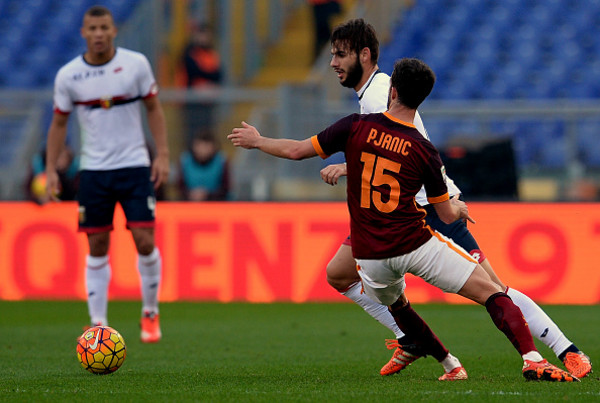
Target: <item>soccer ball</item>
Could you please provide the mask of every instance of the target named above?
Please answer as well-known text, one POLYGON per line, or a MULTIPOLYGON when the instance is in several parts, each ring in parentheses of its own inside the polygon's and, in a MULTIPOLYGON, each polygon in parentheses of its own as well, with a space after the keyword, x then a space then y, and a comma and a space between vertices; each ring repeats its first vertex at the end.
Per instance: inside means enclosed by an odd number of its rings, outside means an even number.
MULTIPOLYGON (((41 172, 34 177, 31 182, 31 188, 30 186, 31 193, 36 199, 40 200, 44 200, 46 197, 46 191, 47 177, 45 172, 41 172)), ((55 197, 60 197, 61 193, 60 182, 58 183, 59 189, 53 192, 55 197)))
POLYGON ((84 331, 77 341, 77 357, 83 368, 92 373, 101 375, 112 373, 119 369, 125 360, 126 354, 126 348, 124 339, 118 331, 108 326, 94 326, 84 331))
POLYGON ((31 192, 37 199, 45 197, 46 193, 46 186, 47 178, 45 172, 43 172, 36 175, 33 179, 31 183, 31 192))

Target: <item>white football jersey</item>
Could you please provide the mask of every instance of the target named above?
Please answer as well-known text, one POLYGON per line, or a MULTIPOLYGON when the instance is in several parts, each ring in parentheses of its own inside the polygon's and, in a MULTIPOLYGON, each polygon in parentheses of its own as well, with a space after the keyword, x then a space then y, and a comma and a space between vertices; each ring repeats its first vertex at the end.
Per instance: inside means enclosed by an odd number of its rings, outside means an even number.
POLYGON ((158 89, 150 64, 143 54, 123 48, 117 48, 115 55, 110 61, 102 65, 90 65, 84 60, 83 55, 76 57, 58 71, 54 86, 54 109, 56 113, 68 114, 76 110, 81 132, 81 152, 80 169, 89 170, 110 170, 128 167, 149 166, 150 160, 143 130, 141 107, 142 99, 157 95, 158 89))
MULTIPOLYGON (((390 84, 390 76, 378 70, 370 76, 365 85, 357 92, 359 99, 360 109, 362 114, 369 113, 377 113, 386 111, 390 84)), ((428 134, 423 124, 422 120, 417 110, 413 123, 417 129, 423 136, 429 140, 428 134)), ((460 193, 460 189, 458 188, 450 177, 446 176, 446 182, 450 197, 460 193)), ((415 197, 417 203, 422 206, 429 204, 424 187, 423 186, 415 197)))

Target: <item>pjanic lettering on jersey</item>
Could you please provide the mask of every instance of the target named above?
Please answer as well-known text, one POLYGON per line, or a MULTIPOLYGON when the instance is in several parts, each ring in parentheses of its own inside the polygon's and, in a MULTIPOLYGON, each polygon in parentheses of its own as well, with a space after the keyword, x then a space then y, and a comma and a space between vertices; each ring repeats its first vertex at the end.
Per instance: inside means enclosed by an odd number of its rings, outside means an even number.
POLYGON ((407 148, 412 146, 411 145, 410 141, 388 134, 384 132, 379 133, 376 129, 372 128, 369 133, 367 140, 367 143, 371 143, 376 146, 383 148, 387 150, 395 152, 405 156, 409 154, 407 148))

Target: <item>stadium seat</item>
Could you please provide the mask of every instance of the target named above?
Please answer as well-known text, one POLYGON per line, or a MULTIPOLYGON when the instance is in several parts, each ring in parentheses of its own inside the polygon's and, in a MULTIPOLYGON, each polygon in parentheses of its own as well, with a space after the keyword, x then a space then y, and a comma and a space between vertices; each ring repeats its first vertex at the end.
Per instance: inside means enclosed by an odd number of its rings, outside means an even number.
MULTIPOLYGON (((4 40, 0 47, 0 65, 13 67, 0 70, 0 84, 4 87, 22 88, 51 87, 58 68, 83 50, 79 30, 82 15, 87 8, 97 2, 93 0, 0 0, 0 35, 4 40), (23 49, 29 49, 25 55, 23 49)), ((114 10, 115 21, 119 24, 131 16, 140 0, 113 0, 101 2, 114 10)))
MULTIPOLYGON (((600 98, 600 1, 585 2, 566 0, 514 0, 492 1, 468 0, 417 0, 398 21, 397 25, 392 31, 392 39, 382 48, 381 57, 387 69, 391 70, 391 59, 386 54, 398 54, 399 49, 406 56, 420 57, 432 66, 439 80, 429 98, 447 101, 477 99, 512 99, 539 100, 556 98, 579 99, 600 98)), ((564 145, 563 139, 541 142, 537 138, 557 135, 562 129, 554 127, 550 129, 545 122, 528 122, 513 127, 518 160, 522 164, 538 164, 551 168, 562 167, 568 162, 561 150, 564 145)), ((592 146, 580 147, 587 163, 593 163, 599 166, 600 154, 597 140, 592 146)), ((449 126, 439 125, 439 131, 448 131, 449 126)), ((452 137, 452 133, 444 133, 443 138, 452 137)))
POLYGON ((600 143, 598 140, 600 136, 600 120, 592 120, 586 121, 580 123, 577 128, 578 146, 578 155, 580 159, 584 164, 593 168, 600 168, 600 143))

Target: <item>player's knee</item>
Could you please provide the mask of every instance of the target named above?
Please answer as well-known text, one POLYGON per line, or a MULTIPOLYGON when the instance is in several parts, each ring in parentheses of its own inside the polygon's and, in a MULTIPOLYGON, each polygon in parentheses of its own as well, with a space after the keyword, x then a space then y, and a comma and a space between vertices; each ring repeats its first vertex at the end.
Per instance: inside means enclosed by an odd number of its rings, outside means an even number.
POLYGON ((109 248, 110 240, 109 236, 104 236, 104 234, 89 234, 88 237, 89 252, 91 256, 97 256, 95 257, 103 256, 107 255, 109 248))
POLYGON ((327 278, 327 282, 335 289, 339 292, 342 292, 346 290, 353 284, 360 280, 359 276, 355 269, 349 270, 346 268, 342 267, 332 260, 327 266, 326 270, 327 278))
POLYGON ((137 246, 137 250, 140 255, 144 255, 145 256, 149 255, 153 252, 154 248, 154 243, 152 242, 143 242, 138 245, 137 246))
POLYGON ((352 284, 345 281, 342 279, 331 277, 328 274, 327 279, 328 284, 339 292, 342 292, 346 290, 352 284))
POLYGON ((140 255, 146 256, 152 253, 155 247, 154 239, 150 236, 137 236, 135 239, 135 243, 137 251, 140 255))

